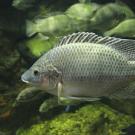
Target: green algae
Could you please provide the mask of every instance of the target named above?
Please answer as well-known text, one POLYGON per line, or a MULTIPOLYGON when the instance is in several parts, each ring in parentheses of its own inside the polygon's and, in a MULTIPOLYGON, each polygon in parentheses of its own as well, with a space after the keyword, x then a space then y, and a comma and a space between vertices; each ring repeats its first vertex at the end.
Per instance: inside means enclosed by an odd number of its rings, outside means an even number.
POLYGON ((77 20, 81 20, 84 21, 85 19, 85 21, 90 19, 93 15, 93 13, 97 10, 98 6, 93 6, 95 5, 89 4, 88 4, 79 3, 75 4, 68 8, 65 13, 70 17, 77 20))
POLYGON ((126 127, 135 122, 135 120, 133 117, 119 113, 107 106, 103 104, 99 103, 94 103, 96 104, 90 104, 85 106, 81 108, 75 112, 69 113, 64 113, 59 115, 55 118, 51 120, 46 120, 39 123, 33 125, 29 128, 27 129, 25 128, 21 128, 17 131, 16 135, 62 135, 108 135, 118 135, 121 133, 121 129, 125 128, 126 127))
POLYGON ((55 107, 60 106, 58 104, 58 100, 55 96, 54 98, 51 98, 46 100, 41 104, 39 108, 39 112, 42 113, 49 111, 49 110, 54 108, 55 107))
POLYGON ((95 30, 102 33, 115 27, 121 22, 124 20, 131 18, 134 18, 134 14, 132 10, 126 5, 124 4, 113 3, 109 3, 105 5, 104 5, 100 8, 99 9, 90 20, 90 28, 91 30, 95 30))
POLYGON ((27 48, 28 49, 28 53, 32 54, 34 57, 38 57, 50 50, 56 43, 58 39, 59 38, 49 37, 48 38, 42 35, 42 36, 40 35, 39 37, 39 35, 35 37, 20 43, 20 45, 21 45, 27 48))
POLYGON ((124 21, 123 21, 114 28, 104 33, 105 36, 112 36, 123 37, 127 37, 125 38, 129 37, 130 38, 135 37, 135 28, 134 30, 135 26, 135 19, 128 19, 124 21))

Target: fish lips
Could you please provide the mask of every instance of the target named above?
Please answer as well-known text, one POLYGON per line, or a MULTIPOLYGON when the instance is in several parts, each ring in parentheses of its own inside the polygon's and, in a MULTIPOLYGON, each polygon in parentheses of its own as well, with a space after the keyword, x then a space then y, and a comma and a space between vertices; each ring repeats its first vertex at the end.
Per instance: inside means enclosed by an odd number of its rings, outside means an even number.
POLYGON ((25 77, 24 73, 21 77, 21 80, 26 83, 30 83, 25 77))
POLYGON ((49 86, 49 78, 48 77, 43 75, 39 77, 27 76, 27 73, 23 73, 25 74, 22 74, 21 79, 22 81, 28 84, 31 84, 32 85, 41 87, 46 88, 49 86))
POLYGON ((25 72, 23 75, 22 73, 21 79, 22 81, 28 84, 36 85, 40 83, 39 79, 32 77, 28 77, 25 72))

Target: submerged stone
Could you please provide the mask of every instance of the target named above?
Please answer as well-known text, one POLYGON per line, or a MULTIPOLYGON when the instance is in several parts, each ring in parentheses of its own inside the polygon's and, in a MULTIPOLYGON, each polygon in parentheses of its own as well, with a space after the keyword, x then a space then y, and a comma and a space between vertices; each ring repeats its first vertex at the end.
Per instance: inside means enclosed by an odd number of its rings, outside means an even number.
POLYGON ((85 3, 79 3, 75 4, 68 8, 65 13, 70 17, 77 20, 87 21, 92 17, 94 13, 99 7, 99 5, 95 3, 83 4, 85 3))
POLYGON ((135 16, 133 12, 127 5, 122 3, 123 4, 113 3, 109 3, 107 4, 100 7, 102 8, 99 8, 95 14, 90 20, 90 30, 95 30, 101 32, 101 33, 105 31, 115 27, 116 26, 121 22, 126 19, 133 18, 135 16))
POLYGON ((135 38, 135 19, 126 19, 128 20, 123 21, 114 28, 104 33, 105 36, 114 36, 128 38, 135 38))
POLYGON ((58 39, 58 38, 51 37, 47 37, 42 35, 39 36, 38 34, 37 36, 23 41, 18 44, 18 49, 20 53, 24 60, 30 64, 31 64, 39 57, 51 49, 56 43, 58 39))

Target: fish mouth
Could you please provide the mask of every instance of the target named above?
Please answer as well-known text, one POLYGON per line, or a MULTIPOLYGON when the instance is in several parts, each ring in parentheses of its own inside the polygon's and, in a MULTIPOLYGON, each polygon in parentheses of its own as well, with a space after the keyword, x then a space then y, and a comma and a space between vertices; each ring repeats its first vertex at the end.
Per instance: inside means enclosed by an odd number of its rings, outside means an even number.
POLYGON ((26 83, 31 83, 29 81, 25 80, 21 77, 21 80, 26 83))
POLYGON ((21 79, 23 82, 33 86, 41 86, 37 83, 33 82, 26 81, 28 80, 21 79))
POLYGON ((21 76, 21 80, 26 83, 29 84, 31 84, 31 82, 27 80, 24 74, 21 76))
POLYGON ((25 79, 25 78, 22 74, 21 79, 24 83, 25 83, 35 86, 39 86, 39 84, 40 86, 39 81, 35 81, 33 82, 25 79))

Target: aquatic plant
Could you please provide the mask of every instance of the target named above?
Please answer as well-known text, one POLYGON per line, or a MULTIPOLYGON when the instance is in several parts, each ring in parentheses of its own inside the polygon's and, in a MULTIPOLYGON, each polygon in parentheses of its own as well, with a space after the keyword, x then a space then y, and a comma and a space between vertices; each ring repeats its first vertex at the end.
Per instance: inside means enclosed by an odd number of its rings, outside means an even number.
POLYGON ((119 113, 115 111, 109 107, 103 104, 99 103, 95 103, 95 104, 86 105, 75 112, 69 113, 64 113, 51 120, 45 120, 33 125, 29 128, 21 128, 17 131, 16 135, 42 135, 46 134, 47 135, 71 135, 93 135, 98 134, 103 135, 107 134, 108 135, 118 135, 121 133, 121 129, 126 127, 131 124, 135 122, 135 119, 132 117, 119 113))

